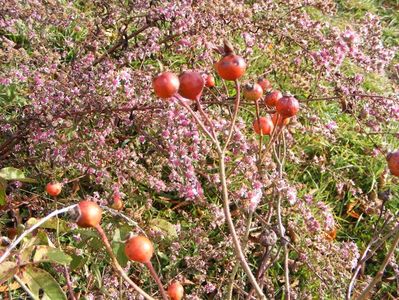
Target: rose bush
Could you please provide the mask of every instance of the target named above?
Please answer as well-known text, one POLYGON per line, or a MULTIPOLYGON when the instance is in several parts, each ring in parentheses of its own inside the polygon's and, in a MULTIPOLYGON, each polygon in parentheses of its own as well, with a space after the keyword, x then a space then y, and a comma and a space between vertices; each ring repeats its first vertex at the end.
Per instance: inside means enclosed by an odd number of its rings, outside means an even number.
MULTIPOLYGON (((226 218, 221 205, 221 179, 218 170, 219 158, 210 138, 204 135, 193 116, 175 99, 161 99, 154 94, 153 80, 158 73, 165 71, 186 74, 198 74, 198 82, 204 82, 199 75, 214 74, 215 87, 198 90, 188 103, 209 129, 206 118, 200 114, 202 108, 222 141, 228 139, 237 89, 223 73, 221 59, 223 39, 227 38, 247 64, 245 73, 239 81, 255 83, 257 77, 267 77, 273 89, 294 94, 300 103, 300 111, 287 126, 275 126, 275 136, 263 137, 253 133, 252 123, 258 116, 275 112, 263 105, 266 90, 257 108, 253 101, 242 100, 238 116, 225 157, 227 182, 233 221, 246 255, 268 298, 285 296, 284 261, 290 273, 290 297, 295 299, 344 297, 363 250, 372 236, 363 237, 362 231, 370 230, 378 218, 382 207, 386 207, 381 218, 388 222, 380 232, 381 236, 396 226, 398 202, 385 200, 391 194, 398 195, 397 179, 386 173, 385 155, 398 147, 397 136, 399 115, 397 42, 387 39, 384 33, 385 24, 378 15, 364 13, 350 23, 346 15, 350 9, 333 1, 213 1, 170 1, 87 2, 71 1, 61 3, 11 0, 1 2, 0 33, 0 93, 2 101, 0 105, 0 167, 15 166, 26 170, 41 182, 57 181, 63 183, 61 204, 85 197, 102 205, 111 205, 116 197, 124 201, 123 213, 136 222, 157 244, 158 270, 165 283, 177 279, 184 284, 187 299, 225 298, 230 287, 239 300, 252 291, 244 272, 238 269, 231 236, 225 225, 226 218), (194 102, 200 93, 201 107, 194 102), (279 214, 284 228, 278 226, 279 214)), ((93 247, 79 241, 96 240, 85 231, 74 229, 62 233, 62 248, 72 247, 71 254, 86 257, 71 273, 75 292, 97 298, 105 292, 86 283, 84 264, 94 270, 99 258, 93 255, 93 247)), ((44 189, 34 185, 20 187, 10 184, 7 190, 5 211, 12 212, 23 199, 33 193, 45 196, 44 189)), ((112 299, 118 297, 121 283, 114 279, 111 268, 101 265, 101 281, 112 299)), ((114 252, 128 230, 119 219, 105 218, 107 234, 114 236, 114 252)), ((141 278, 140 286, 149 291, 156 291, 149 276, 133 265, 129 274, 141 278)), ((360 292, 376 272, 379 264, 373 264, 355 286, 353 294, 360 292)), ((43 206, 34 198, 33 217, 55 208, 54 203, 46 200, 43 206)), ((20 219, 11 212, 7 218, 14 226, 22 224, 20 219)), ((137 293, 125 286, 127 298, 137 299, 137 293)), ((379 293, 394 293, 394 287, 383 287, 379 293)), ((393 271, 396 263, 394 257, 390 262, 393 271)))

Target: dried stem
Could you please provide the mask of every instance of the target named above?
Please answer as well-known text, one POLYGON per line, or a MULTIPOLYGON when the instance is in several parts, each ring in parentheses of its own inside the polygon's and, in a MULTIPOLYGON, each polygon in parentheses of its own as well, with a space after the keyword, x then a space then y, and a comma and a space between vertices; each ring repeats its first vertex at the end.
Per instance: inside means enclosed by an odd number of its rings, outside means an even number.
MULTIPOLYGON (((260 265, 259 266, 256 275, 258 282, 263 275, 267 268, 267 261, 271 252, 272 248, 270 245, 269 247, 267 247, 262 256, 260 265)), ((252 287, 248 294, 246 300, 247 300, 251 299, 253 294, 254 290, 252 287)))
POLYGON ((156 282, 161 293, 163 300, 167 300, 169 299, 165 291, 161 281, 150 260, 149 262, 145 263, 145 265, 149 270, 151 275, 156 282))
POLYGON ((24 237, 31 233, 36 229, 38 228, 44 223, 48 220, 57 215, 63 213, 67 212, 75 208, 76 204, 60 209, 58 209, 52 212, 48 215, 41 219, 35 224, 31 227, 23 232, 5 251, 0 258, 0 264, 8 257, 13 249, 21 242, 24 237))
POLYGON ((116 51, 119 47, 123 46, 126 42, 134 37, 138 36, 139 34, 143 32, 147 29, 154 26, 154 25, 157 20, 154 21, 149 23, 143 26, 129 35, 125 38, 121 38, 110 48, 100 57, 93 62, 93 67, 101 62, 107 57, 116 51))
POLYGON ((235 254, 241 265, 248 277, 252 285, 255 289, 260 299, 266 299, 247 262, 241 247, 240 241, 237 235, 231 215, 229 206, 230 202, 228 192, 227 181, 226 177, 225 156, 226 150, 233 134, 235 124, 237 117, 240 104, 240 88, 239 81, 235 80, 236 94, 236 98, 234 106, 234 111, 227 139, 223 148, 220 145, 219 141, 213 137, 213 136, 207 129, 203 123, 198 117, 196 113, 177 95, 175 97, 180 103, 183 106, 187 109, 194 118, 197 123, 204 132, 212 141, 217 148, 219 159, 219 172, 222 188, 223 208, 224 214, 233 242, 235 254))
MULTIPOLYGON (((378 229, 378 225, 382 217, 384 210, 385 204, 385 200, 381 206, 381 207, 378 219, 375 225, 375 227, 371 238, 365 249, 362 254, 352 275, 350 283, 347 290, 346 296, 346 300, 350 300, 351 298, 352 291, 354 287, 356 282, 357 276, 361 269, 363 263, 369 259, 370 257, 368 253, 373 245, 373 244, 377 242, 378 237, 387 224, 390 218, 389 218, 384 222, 379 230, 378 229)), ((380 247, 384 241, 391 236, 388 235, 388 238, 386 235, 385 238, 381 239, 382 243, 380 243, 380 247)), ((374 249, 375 252, 379 247, 377 244, 377 248, 374 249)))
POLYGON ((229 205, 228 187, 227 186, 225 170, 225 154, 221 152, 220 157, 220 163, 219 168, 222 187, 223 199, 223 208, 225 217, 233 242, 235 252, 236 256, 240 262, 242 267, 247 275, 252 285, 255 289, 260 299, 266 299, 266 298, 261 289, 247 262, 242 250, 239 239, 236 232, 231 216, 229 205))
POLYGON ((357 299, 358 300, 363 300, 368 299, 369 294, 377 283, 381 280, 386 267, 387 266, 397 247, 399 243, 399 229, 395 229, 397 230, 391 247, 382 264, 376 275, 373 279, 368 285, 357 299))
POLYGON ((216 141, 217 139, 217 138, 214 127, 213 123, 208 116, 204 111, 202 107, 201 103, 199 99, 196 99, 196 104, 197 102, 198 109, 200 112, 200 113, 208 124, 209 128, 211 129, 211 133, 216 141))
POLYGON ((124 280, 130 284, 130 286, 146 299, 149 300, 155 300, 154 298, 149 295, 133 282, 126 273, 120 265, 112 250, 111 246, 107 237, 105 233, 100 224, 95 227, 95 228, 99 234, 103 243, 104 244, 106 249, 112 260, 112 264, 116 271, 122 276, 124 280))

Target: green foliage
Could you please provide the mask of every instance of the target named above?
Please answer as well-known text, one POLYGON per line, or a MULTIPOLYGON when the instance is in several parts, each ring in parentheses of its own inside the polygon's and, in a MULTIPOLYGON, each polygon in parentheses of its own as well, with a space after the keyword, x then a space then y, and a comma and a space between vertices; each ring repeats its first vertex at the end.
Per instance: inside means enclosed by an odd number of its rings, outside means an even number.
POLYGON ((39 299, 39 296, 42 295, 40 299, 47 300, 66 300, 67 298, 64 292, 58 283, 49 273, 42 269, 36 268, 38 267, 28 266, 22 274, 22 280, 29 288, 34 296, 39 299))

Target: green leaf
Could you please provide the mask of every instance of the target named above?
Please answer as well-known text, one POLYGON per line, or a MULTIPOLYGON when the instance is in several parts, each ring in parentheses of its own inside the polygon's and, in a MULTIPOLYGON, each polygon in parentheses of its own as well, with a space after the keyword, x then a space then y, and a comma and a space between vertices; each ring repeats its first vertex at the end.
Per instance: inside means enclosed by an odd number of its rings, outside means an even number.
POLYGON ((38 246, 34 255, 33 260, 34 263, 49 262, 51 262, 61 264, 69 264, 72 260, 72 258, 61 250, 60 249, 47 246, 38 246))
POLYGON ((33 294, 39 299, 39 292, 43 292, 42 300, 66 300, 67 298, 65 294, 60 286, 57 282, 49 273, 42 269, 32 266, 28 266, 25 270, 22 275, 22 279, 24 283, 28 285, 33 294))
POLYGON ((45 245, 54 247, 54 245, 49 238, 44 230, 38 230, 35 236, 29 235, 23 239, 21 250, 23 250, 36 245, 45 245))
MULTIPOLYGON (((61 219, 58 219, 59 232, 62 233, 69 232, 71 228, 70 224, 67 222, 61 219)), ((52 218, 44 223, 40 226, 41 228, 52 229, 56 230, 57 228, 57 220, 56 218, 52 218)), ((29 226, 30 227, 36 224, 39 220, 35 218, 31 218, 26 222, 27 226, 29 226)))
POLYGON ((122 267, 126 267, 128 260, 128 259, 125 253, 125 243, 115 242, 112 243, 112 248, 118 261, 122 267))
POLYGON ((76 271, 78 269, 82 268, 85 264, 87 262, 88 258, 80 255, 72 254, 72 260, 70 264, 71 271, 76 271))
POLYGON ((7 183, 5 179, 4 181, 4 179, 0 177, 0 206, 5 204, 6 202, 6 193, 7 183))
POLYGON ((102 277, 101 273, 99 269, 99 266, 96 264, 92 264, 91 267, 91 269, 95 276, 96 280, 98 284, 98 288, 100 288, 101 290, 102 284, 102 277))
POLYGON ((172 239, 176 239, 178 236, 177 232, 173 224, 165 220, 160 218, 157 218, 150 221, 150 225, 153 229, 158 230, 160 230, 166 233, 168 238, 172 239))
POLYGON ((7 280, 13 276, 17 272, 18 268, 17 264, 13 262, 7 261, 3 262, 2 262, 0 266, 0 283, 1 283, 7 280))
POLYGON ((33 183, 37 182, 35 179, 27 178, 23 172, 23 171, 13 167, 7 167, 0 170, 0 177, 6 180, 17 180, 22 182, 26 182, 33 183))

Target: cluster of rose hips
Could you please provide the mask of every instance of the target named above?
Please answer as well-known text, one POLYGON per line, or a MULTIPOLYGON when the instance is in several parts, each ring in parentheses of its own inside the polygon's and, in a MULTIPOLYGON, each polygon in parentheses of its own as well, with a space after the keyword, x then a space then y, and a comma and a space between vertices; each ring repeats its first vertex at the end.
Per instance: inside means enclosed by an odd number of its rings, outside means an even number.
POLYGON ((259 102, 266 91, 264 102, 265 106, 271 109, 275 109, 275 113, 271 117, 260 117, 253 121, 253 129, 258 134, 267 135, 271 135, 275 127, 282 127, 289 124, 290 118, 296 115, 299 110, 299 103, 296 98, 290 95, 285 95, 283 96, 281 92, 277 90, 273 90, 269 81, 264 78, 259 78, 257 83, 249 83, 244 86, 244 98, 250 101, 259 102))
MULTIPOLYGON (((283 96, 281 92, 273 89, 268 79, 260 78, 257 83, 249 83, 245 85, 243 93, 245 99, 256 102, 260 100, 265 92, 267 92, 264 99, 264 104, 268 107, 275 108, 276 112, 272 117, 260 117, 253 122, 253 129, 257 134, 270 135, 273 131, 274 127, 282 127, 288 124, 291 117, 295 116, 299 109, 299 103, 294 97, 289 95, 283 96)), ((212 75, 206 75, 205 79, 199 72, 191 71, 184 72, 179 76, 167 71, 160 74, 153 79, 153 87, 156 95, 163 99, 168 99, 179 95, 184 98, 196 101, 200 99, 204 86, 212 87, 216 84, 212 75)), ((224 80, 234 81, 238 79, 245 73, 246 67, 246 61, 240 56, 235 54, 231 48, 225 45, 224 51, 224 55, 215 65, 216 72, 224 80)))
MULTIPOLYGON (((265 106, 271 109, 275 109, 275 113, 271 117, 260 117, 253 122, 253 129, 257 134, 266 135, 272 135, 274 128, 280 127, 281 128, 289 123, 291 117, 295 116, 299 110, 299 104, 296 98, 290 95, 283 95, 279 90, 273 90, 269 80, 260 77, 256 83, 249 83, 244 86, 243 97, 249 101, 253 101, 258 107, 258 102, 266 91, 264 102, 265 106)), ((163 99, 167 99, 180 96, 194 101, 199 101, 203 91, 204 87, 215 87, 215 78, 211 75, 202 76, 204 75, 195 71, 185 71, 179 77, 173 73, 169 72, 164 72, 155 77, 153 81, 153 87, 156 95, 163 99)), ((240 56, 236 55, 228 45, 225 45, 223 57, 214 65, 217 73, 223 80, 236 81, 245 73, 246 67, 245 60, 240 56)), ((153 245, 147 237, 139 235, 130 238, 125 245, 125 253, 130 260, 146 264, 150 264, 154 251, 153 245)), ((94 202, 85 200, 78 203, 78 212, 79 216, 76 222, 78 226, 85 228, 93 227, 95 228, 100 225, 102 214, 102 209, 94 202)), ((183 287, 178 281, 174 281, 169 286, 167 292, 169 297, 173 300, 178 300, 182 299, 184 291, 183 287)), ((395 176, 399 176, 399 151, 387 155, 388 166, 391 173, 395 176)), ((61 193, 62 187, 61 183, 47 183, 46 190, 49 195, 55 197, 61 193)), ((120 197, 114 194, 114 202, 113 207, 119 210, 123 207, 120 197)))

